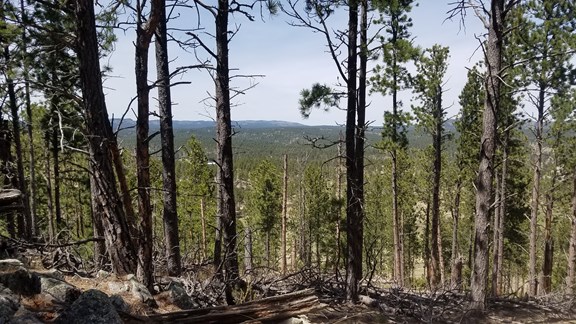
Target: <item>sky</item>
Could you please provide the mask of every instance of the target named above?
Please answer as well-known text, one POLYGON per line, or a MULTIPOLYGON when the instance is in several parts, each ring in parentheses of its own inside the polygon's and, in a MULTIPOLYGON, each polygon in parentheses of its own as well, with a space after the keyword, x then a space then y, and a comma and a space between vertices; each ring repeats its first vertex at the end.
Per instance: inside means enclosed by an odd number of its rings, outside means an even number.
MULTIPOLYGON (((232 120, 280 120, 312 125, 339 125, 345 123, 345 111, 336 109, 326 112, 321 110, 313 111, 308 120, 301 117, 298 107, 299 92, 317 82, 335 86, 338 81, 338 71, 326 48, 323 36, 308 29, 289 26, 292 19, 283 13, 273 16, 265 14, 261 18, 256 11, 256 19, 252 22, 238 14, 230 20, 230 29, 239 26, 239 30, 230 44, 230 66, 235 74, 260 76, 252 78, 234 78, 230 86, 241 90, 256 84, 244 94, 233 98, 232 120)), ((467 68, 471 68, 480 58, 478 37, 483 35, 484 31, 478 19, 471 12, 466 16, 464 29, 459 19, 446 21, 450 8, 449 1, 423 0, 410 14, 413 20, 412 34, 416 45, 426 48, 439 44, 450 48, 449 66, 445 79, 445 90, 443 101, 448 109, 448 117, 455 116, 459 109, 458 96, 466 81, 467 68)), ((118 41, 113 52, 100 63, 112 66, 112 71, 104 83, 108 112, 116 118, 120 117, 128 108, 129 103, 136 94, 134 71, 134 44, 135 34, 133 30, 122 31, 117 30, 118 41)), ((193 70, 176 78, 172 82, 191 82, 172 87, 173 116, 175 120, 209 120, 216 115, 208 99, 214 91, 214 85, 207 71, 193 70)), ((368 98, 367 119, 373 126, 381 126, 384 112, 391 108, 391 98, 375 93, 368 98)), ((171 71, 180 66, 199 64, 197 57, 204 60, 209 56, 200 50, 196 54, 182 50, 172 41, 169 49, 171 71)), ((194 12, 184 13, 170 23, 181 28, 198 26, 198 18, 194 12)), ((346 25, 346 12, 342 8, 329 20, 329 29, 344 29, 346 25)), ((151 84, 155 79, 154 44, 150 48, 149 79, 151 84)), ((200 19, 202 27, 209 31, 214 23, 210 16, 201 13, 200 19)), ((412 94, 405 90, 400 96, 406 110, 410 110, 412 94)), ((158 111, 156 104, 156 90, 152 90, 151 111, 158 111)), ((134 119, 136 107, 134 102, 126 117, 134 119)), ((204 38, 208 46, 215 48, 213 38, 204 38)), ((184 40, 189 38, 182 33, 174 35, 176 39, 184 40)), ((345 100, 340 105, 345 108, 345 100)))

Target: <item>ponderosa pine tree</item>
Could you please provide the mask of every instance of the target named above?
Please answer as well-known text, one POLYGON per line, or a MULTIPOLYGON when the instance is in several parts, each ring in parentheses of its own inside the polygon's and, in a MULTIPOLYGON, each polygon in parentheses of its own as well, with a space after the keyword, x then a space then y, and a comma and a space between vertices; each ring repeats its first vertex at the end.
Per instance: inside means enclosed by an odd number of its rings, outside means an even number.
POLYGON ((392 110, 384 112, 384 127, 382 133, 384 149, 389 153, 392 160, 392 211, 394 247, 394 278, 396 285, 404 286, 404 262, 403 225, 400 221, 398 179, 398 150, 404 150, 408 147, 407 130, 407 125, 410 119, 410 115, 402 111, 402 101, 398 99, 398 93, 411 87, 411 77, 406 67, 407 63, 414 59, 417 50, 413 45, 409 30, 412 26, 412 20, 408 15, 412 9, 413 1, 409 0, 398 1, 394 0, 378 1, 373 4, 380 13, 379 23, 384 25, 386 34, 380 36, 382 58, 383 62, 374 68, 374 74, 371 78, 372 91, 376 91, 384 95, 392 95, 392 110))
POLYGON ((441 260, 440 229, 440 183, 442 168, 442 145, 448 135, 444 130, 444 124, 446 120, 446 109, 442 104, 442 98, 444 83, 444 78, 447 68, 447 61, 449 53, 448 48, 435 45, 431 49, 426 49, 421 57, 415 61, 418 74, 415 76, 414 90, 420 103, 413 107, 418 123, 426 132, 432 136, 433 158, 433 175, 431 217, 431 262, 428 268, 431 289, 437 289, 442 283, 443 274, 440 272, 443 268, 441 260))

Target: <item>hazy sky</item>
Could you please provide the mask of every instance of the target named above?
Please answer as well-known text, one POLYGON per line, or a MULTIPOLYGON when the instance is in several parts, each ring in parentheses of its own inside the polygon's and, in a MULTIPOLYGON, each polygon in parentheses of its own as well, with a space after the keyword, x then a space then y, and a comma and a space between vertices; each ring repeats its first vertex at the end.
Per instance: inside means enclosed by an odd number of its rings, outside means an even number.
MULTIPOLYGON (((323 36, 310 30, 289 25, 290 18, 282 13, 272 18, 265 14, 264 21, 258 18, 253 23, 240 16, 231 19, 231 24, 241 24, 240 30, 230 44, 230 67, 238 70, 232 73, 247 75, 265 75, 254 79, 234 79, 232 85, 242 89, 253 83, 259 84, 234 100, 237 105, 232 111, 232 120, 281 120, 298 122, 311 125, 332 125, 345 123, 344 111, 334 110, 330 112, 314 111, 308 119, 302 119, 298 109, 299 91, 315 82, 326 83, 332 85, 336 83, 338 74, 334 63, 327 52, 323 36)), ((444 21, 450 8, 448 1, 425 0, 412 10, 414 43, 424 48, 430 47, 436 43, 450 47, 449 68, 446 77, 446 92, 443 100, 451 116, 459 112, 458 96, 466 80, 467 69, 479 60, 478 40, 474 37, 482 35, 483 31, 477 18, 470 12, 466 18, 466 29, 460 29, 460 21, 444 21)), ((127 108, 132 98, 136 95, 134 76, 134 30, 124 32, 118 32, 119 39, 114 53, 102 61, 113 68, 112 74, 105 82, 105 91, 109 114, 119 117, 127 108)), ((207 72, 195 70, 173 80, 173 82, 188 81, 192 84, 176 86, 172 88, 173 113, 176 120, 205 120, 215 115, 214 110, 205 99, 213 92, 214 86, 207 72)), ((368 99, 371 103, 367 111, 367 120, 372 121, 374 126, 381 126, 383 113, 391 107, 389 98, 374 93, 368 99)), ((170 46, 172 61, 170 65, 172 70, 179 66, 199 64, 194 54, 182 51, 174 44, 170 46)), ((331 18, 330 29, 345 28, 347 13, 340 7, 341 13, 331 18)), ((198 19, 191 12, 178 18, 178 27, 196 27, 198 19)), ((150 65, 149 80, 155 80, 154 47, 152 43, 150 50, 150 65)), ((213 21, 210 16, 202 15, 201 22, 208 30, 212 29, 213 21)), ((405 109, 409 109, 411 93, 406 92, 401 95, 405 109)), ((213 47, 215 41, 206 37, 207 44, 213 47)), ((198 55, 201 59, 209 56, 199 50, 198 55)), ((151 110, 158 111, 153 98, 151 110)), ((127 118, 135 118, 134 113, 128 112, 127 118)), ((156 90, 151 90, 151 97, 156 98, 156 90)), ((183 41, 187 36, 177 35, 183 41)), ((136 110, 135 102, 131 109, 136 110)))

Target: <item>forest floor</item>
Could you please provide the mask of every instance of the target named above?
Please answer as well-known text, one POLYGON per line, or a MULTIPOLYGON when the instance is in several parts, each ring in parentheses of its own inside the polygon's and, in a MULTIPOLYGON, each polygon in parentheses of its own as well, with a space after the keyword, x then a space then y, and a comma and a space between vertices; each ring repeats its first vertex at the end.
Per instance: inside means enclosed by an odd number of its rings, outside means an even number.
MULTIPOLYGON (((118 277, 102 271, 80 271, 70 268, 68 263, 55 260, 51 254, 31 255, 29 248, 27 259, 37 261, 27 262, 29 270, 40 272, 55 268, 63 274, 64 281, 82 291, 97 289, 111 296, 120 296, 128 306, 122 318, 128 323, 171 323, 172 314, 180 314, 179 322, 195 322, 191 314, 201 311, 204 317, 213 314, 211 310, 218 310, 227 323, 239 323, 244 320, 240 317, 234 317, 244 305, 258 310, 255 314, 281 313, 281 317, 286 324, 329 323, 576 323, 576 299, 558 294, 545 296, 528 300, 513 297, 489 299, 487 311, 479 316, 474 316, 467 311, 467 295, 453 291, 439 291, 435 293, 369 286, 362 286, 360 304, 345 303, 341 282, 333 276, 321 274, 309 269, 286 275, 271 271, 260 270, 247 277, 248 281, 244 288, 236 291, 235 298, 240 305, 228 308, 224 306, 223 285, 213 278, 211 265, 189 267, 181 278, 172 278, 158 275, 156 288, 161 292, 154 294, 152 304, 135 295, 130 287, 132 279, 118 277), (179 307, 169 287, 174 281, 184 288, 189 307, 179 307), (304 291, 309 291, 298 300, 267 302, 263 301, 304 291), (290 312, 291 305, 295 305, 294 311, 290 312)), ((38 296, 22 297, 21 304, 43 322, 52 322, 65 308, 64 304, 38 296)), ((259 323, 259 317, 253 317, 250 323, 259 323)), ((221 323, 217 319, 200 323, 221 323)), ((269 320, 261 322, 276 323, 281 321, 269 320)))

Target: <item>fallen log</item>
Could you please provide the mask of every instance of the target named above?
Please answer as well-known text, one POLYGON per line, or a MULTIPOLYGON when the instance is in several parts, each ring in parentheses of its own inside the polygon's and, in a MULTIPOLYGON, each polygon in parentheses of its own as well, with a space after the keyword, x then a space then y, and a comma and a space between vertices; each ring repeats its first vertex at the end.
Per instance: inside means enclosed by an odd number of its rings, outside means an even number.
POLYGON ((248 322, 276 322, 313 311, 325 307, 319 301, 312 288, 287 294, 270 297, 252 301, 243 304, 181 311, 147 316, 135 316, 127 315, 124 319, 125 323, 225 323, 230 324, 248 322))

